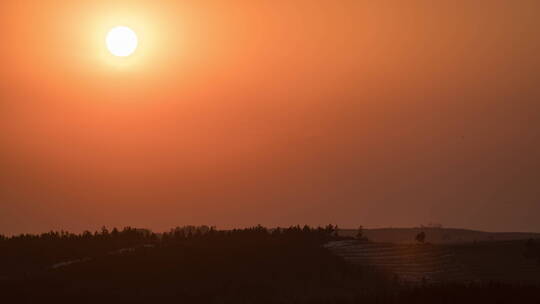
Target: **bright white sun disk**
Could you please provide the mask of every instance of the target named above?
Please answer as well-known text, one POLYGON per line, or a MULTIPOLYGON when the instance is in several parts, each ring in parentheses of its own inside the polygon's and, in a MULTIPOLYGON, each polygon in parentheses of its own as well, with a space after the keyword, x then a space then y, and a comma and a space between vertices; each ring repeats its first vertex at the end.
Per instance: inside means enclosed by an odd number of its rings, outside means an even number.
POLYGON ((133 30, 128 27, 124 26, 118 26, 111 29, 108 33, 106 39, 106 44, 108 49, 113 55, 121 57, 125 57, 131 55, 136 49, 138 44, 138 40, 137 36, 133 30))

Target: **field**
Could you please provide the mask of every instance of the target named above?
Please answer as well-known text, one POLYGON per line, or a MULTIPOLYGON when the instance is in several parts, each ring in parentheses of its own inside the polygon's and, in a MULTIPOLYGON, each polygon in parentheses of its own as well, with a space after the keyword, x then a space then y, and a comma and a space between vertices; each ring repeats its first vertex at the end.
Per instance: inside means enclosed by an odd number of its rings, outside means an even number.
POLYGON ((498 282, 524 284, 540 284, 540 260, 536 258, 527 256, 528 249, 526 241, 482 242, 463 244, 440 245, 432 244, 399 244, 363 242, 353 240, 333 241, 324 246, 353 264, 374 269, 393 277, 397 280, 413 283, 476 282, 498 282))

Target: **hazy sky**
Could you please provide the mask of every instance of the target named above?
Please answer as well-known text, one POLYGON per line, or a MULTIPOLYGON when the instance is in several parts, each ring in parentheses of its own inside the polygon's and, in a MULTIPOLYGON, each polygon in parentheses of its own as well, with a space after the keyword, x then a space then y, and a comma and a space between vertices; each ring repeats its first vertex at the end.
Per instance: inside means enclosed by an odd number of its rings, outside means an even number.
POLYGON ((224 228, 261 224, 265 226, 336 223, 343 227, 415 226, 435 221, 446 226, 498 231, 540 231, 540 0, 376 1, 347 0, 237 1, 0 1, 0 233, 40 232, 55 229, 81 230, 128 225, 162 230, 185 224, 209 224, 224 228), (104 44, 106 32, 115 25, 129 25, 139 36, 140 46, 132 57, 121 59, 108 54, 104 44))

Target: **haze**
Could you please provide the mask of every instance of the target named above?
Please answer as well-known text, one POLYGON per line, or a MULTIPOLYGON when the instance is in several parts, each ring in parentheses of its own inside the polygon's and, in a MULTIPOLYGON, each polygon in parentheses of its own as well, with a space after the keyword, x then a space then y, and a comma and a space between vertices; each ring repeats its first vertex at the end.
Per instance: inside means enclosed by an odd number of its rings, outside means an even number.
POLYGON ((309 0, 285 1, 65 1, 3 1, 0 7, 0 234, 39 232, 55 229, 78 231, 125 225, 151 228, 158 231, 185 224, 207 224, 225 228, 261 224, 266 226, 333 223, 343 227, 415 226, 433 221, 447 226, 496 231, 540 231, 540 85, 540 23, 534 14, 540 10, 539 0, 408 1, 309 0), (119 24, 127 24, 139 34, 139 48, 129 64, 121 64, 107 57, 102 33, 119 24))

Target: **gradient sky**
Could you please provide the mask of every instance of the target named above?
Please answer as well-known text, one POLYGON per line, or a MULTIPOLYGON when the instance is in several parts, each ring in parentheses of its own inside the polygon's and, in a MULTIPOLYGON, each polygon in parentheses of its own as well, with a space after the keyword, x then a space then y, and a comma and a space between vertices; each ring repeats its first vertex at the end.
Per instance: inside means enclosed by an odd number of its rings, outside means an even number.
POLYGON ((207 224, 225 228, 261 224, 265 226, 336 223, 343 227, 415 226, 437 221, 445 226, 497 231, 540 231, 540 0, 377 1, 346 0, 242 1, 4 1, 0 2, 0 233, 42 232, 53 229, 94 230, 104 225, 148 227, 158 231, 185 224, 207 224), (138 33, 141 46, 131 58, 118 59, 107 53, 104 42, 107 30, 117 25, 128 25, 138 33))

